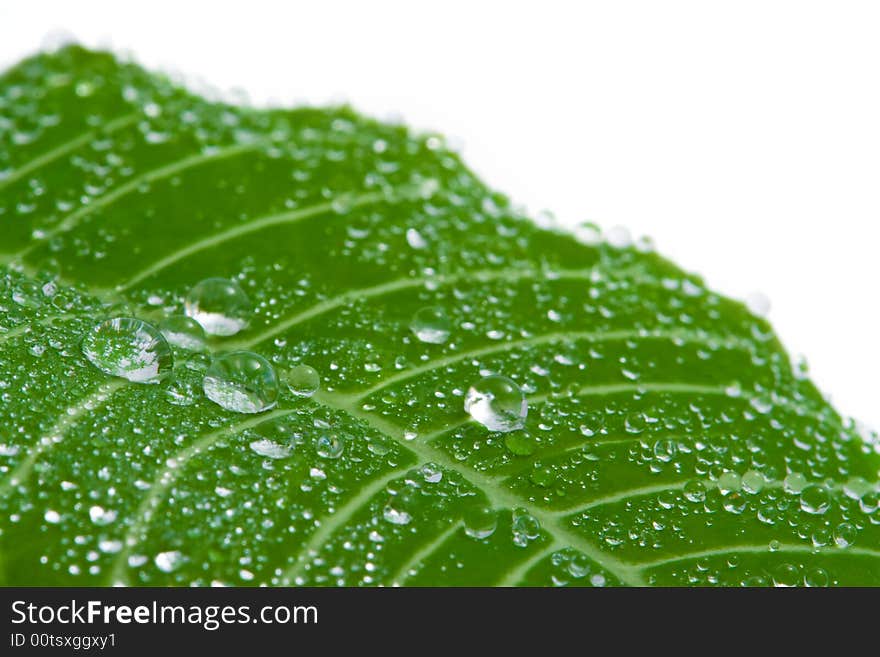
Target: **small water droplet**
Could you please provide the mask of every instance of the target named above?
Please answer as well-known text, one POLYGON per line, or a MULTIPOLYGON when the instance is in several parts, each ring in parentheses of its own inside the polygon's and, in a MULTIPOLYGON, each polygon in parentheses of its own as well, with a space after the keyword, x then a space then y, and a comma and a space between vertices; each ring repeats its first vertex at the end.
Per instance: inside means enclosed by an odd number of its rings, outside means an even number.
POLYGON ((426 463, 420 467, 420 472, 427 483, 437 483, 441 481, 443 476, 442 468, 434 463, 426 463))
POLYGON ((261 439, 251 442, 249 445, 250 449, 260 456, 273 459, 281 459, 288 458, 291 454, 290 448, 276 443, 267 439, 261 439))
POLYGON ((156 327, 139 319, 127 317, 116 317, 99 323, 85 335, 82 344, 83 352, 90 362, 105 373, 139 383, 155 383, 160 376, 170 371, 173 364, 171 350, 166 340, 156 327))
POLYGON ((406 511, 395 507, 394 500, 392 500, 383 508, 383 518, 388 522, 395 525, 405 525, 410 523, 413 517, 406 511))
POLYGON ((285 381, 290 391, 295 395, 303 397, 311 397, 320 389, 320 375, 315 369, 307 365, 297 365, 288 370, 285 376, 285 381))
POLYGON ((806 570, 804 574, 804 584, 808 587, 825 587, 829 586, 830 578, 828 574, 824 569, 817 567, 813 567, 806 570))
POLYGON ((424 308, 416 312, 410 324, 410 328, 413 333, 421 342, 433 344, 441 344, 447 341, 451 333, 451 323, 444 309, 435 306, 424 308))
POLYGON ((108 525, 115 521, 117 517, 117 512, 113 510, 108 510, 99 505, 95 505, 89 508, 89 515, 92 522, 97 525, 102 526, 108 525))
POLYGON ((801 579, 800 573, 798 567, 792 564, 782 564, 773 571, 773 582, 776 587, 792 587, 797 585, 801 579))
POLYGON ((507 432, 523 429, 529 408, 524 394, 518 385, 509 378, 499 375, 491 375, 484 378, 469 388, 465 396, 464 409, 475 420, 491 431, 507 432))
POLYGON ((345 442, 342 436, 334 432, 323 433, 316 441, 315 446, 316 452, 320 458, 334 459, 338 458, 342 455, 345 446, 345 442))
POLYGON ((177 569, 182 565, 184 558, 181 552, 177 551, 168 551, 158 553, 154 559, 155 565, 163 572, 170 573, 177 569))
POLYGON ((507 434, 504 438, 504 444, 510 452, 517 456, 528 456, 532 454, 536 451, 537 446, 531 435, 524 431, 517 431, 507 434))
POLYGON ((513 512, 512 526, 512 530, 514 537, 514 543, 519 546, 524 546, 530 541, 539 537, 541 529, 540 523, 536 518, 526 511, 522 509, 518 509, 513 512))
POLYGON ((191 351, 201 351, 205 349, 205 333, 201 325, 191 317, 183 315, 177 315, 166 318, 159 325, 161 332, 169 343, 180 348, 191 351))
POLYGON ((493 534, 497 527, 497 512, 489 506, 480 504, 467 508, 463 515, 463 522, 466 535, 472 538, 479 540, 487 538, 493 534))
POLYGON ((253 309, 250 299, 235 281, 222 278, 208 278, 195 285, 188 293, 185 300, 185 309, 186 315, 196 320, 209 335, 230 336, 236 334, 248 325, 253 309))
POLYGON ((203 389, 208 398, 227 410, 242 413, 258 413, 273 407, 278 397, 278 384, 274 369, 270 363, 260 355, 245 351, 236 351, 216 357, 204 376, 203 389))
POLYGON ((836 545, 840 548, 846 548, 850 546, 855 542, 858 532, 858 531, 854 525, 848 522, 841 522, 836 528, 834 532, 834 540, 836 545))
POLYGON ((760 493, 764 488, 766 481, 763 475, 759 472, 755 470, 748 470, 743 475, 741 479, 742 490, 747 493, 753 495, 760 493))
POLYGON ((800 492, 800 505, 802 510, 808 513, 817 515, 824 514, 830 507, 830 496, 828 490, 822 486, 818 485, 809 485, 800 492))
POLYGON ((417 250, 425 249, 428 245, 428 243, 418 230, 410 227, 406 232, 406 240, 410 247, 417 250))

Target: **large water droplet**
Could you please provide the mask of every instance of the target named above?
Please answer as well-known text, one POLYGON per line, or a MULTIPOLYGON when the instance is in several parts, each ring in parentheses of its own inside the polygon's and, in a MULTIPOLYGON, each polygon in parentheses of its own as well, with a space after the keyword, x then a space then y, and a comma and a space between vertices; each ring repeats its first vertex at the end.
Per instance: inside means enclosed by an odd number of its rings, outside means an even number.
POLYGON ((414 335, 422 342, 433 344, 440 344, 447 341, 451 332, 451 323, 446 313, 441 307, 430 307, 424 308, 416 312, 410 324, 410 328, 414 335))
POLYGON ((225 409, 241 413, 257 413, 267 410, 275 404, 278 394, 278 384, 274 369, 266 359, 254 353, 245 351, 236 351, 216 357, 206 372, 203 384, 204 393, 213 401, 225 409))
POLYGON ((85 335, 82 344, 83 352, 90 362, 103 372, 139 383, 153 383, 172 368, 173 362, 171 351, 167 341, 156 327, 139 319, 127 317, 117 317, 100 322, 85 335))
POLYGON ((181 566, 184 560, 182 553, 178 551, 168 551, 158 553, 153 560, 158 568, 163 572, 168 573, 172 572, 181 566))
POLYGON ((484 378, 468 389, 464 404, 465 411, 469 413, 471 417, 491 431, 508 432, 520 429, 524 427, 528 409, 527 401, 523 392, 516 383, 506 377, 498 375, 491 375, 484 378))
POLYGON ((248 325, 253 309, 250 299, 235 281, 222 278, 209 278, 198 283, 189 292, 185 300, 185 314, 197 321, 209 335, 228 336, 236 334, 248 325))
POLYGON ((825 513, 830 507, 830 496, 828 490, 822 486, 818 485, 809 485, 800 492, 800 503, 801 509, 808 513, 817 515, 825 513))
POLYGON ((260 439, 251 442, 249 445, 250 449, 259 455, 267 458, 276 459, 281 459, 288 458, 291 454, 290 448, 267 439, 260 439))
POLYGON ((322 458, 333 459, 338 458, 342 455, 345 446, 345 442, 342 436, 334 432, 328 432, 318 437, 316 441, 315 448, 317 454, 322 458))
POLYGON ((200 351, 205 349, 205 333, 201 325, 192 318, 184 315, 176 315, 167 318, 160 323, 159 327, 163 335, 170 344, 191 351, 200 351))
POLYGON ((469 537, 479 540, 487 538, 493 534, 497 527, 497 512, 489 506, 485 505, 477 505, 466 509, 463 515, 463 520, 465 532, 469 537))
POLYGON ((295 395, 305 397, 310 397, 316 393, 320 386, 320 376, 315 369, 307 365, 297 365, 286 372, 285 381, 290 391, 295 395))

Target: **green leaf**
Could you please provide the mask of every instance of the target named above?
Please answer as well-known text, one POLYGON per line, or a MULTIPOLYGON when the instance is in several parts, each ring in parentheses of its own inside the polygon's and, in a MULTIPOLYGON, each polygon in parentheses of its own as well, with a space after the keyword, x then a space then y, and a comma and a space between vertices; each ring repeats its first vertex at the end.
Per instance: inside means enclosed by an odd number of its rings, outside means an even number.
MULTIPOLYGON (((491 585, 880 584, 877 441, 840 417, 789 359, 767 323, 639 244, 621 248, 530 222, 479 181, 437 137, 366 119, 348 108, 257 111, 206 100, 111 56, 74 47, 28 59, 0 76, 0 560, 1 583, 71 585, 144 584, 491 585), (248 328, 230 337, 210 338, 206 353, 173 347, 173 370, 156 385, 106 375, 83 354, 83 338, 105 318, 135 317, 154 325, 181 311, 191 287, 213 276, 237 281, 253 304, 248 328), (284 384, 272 409, 248 414, 225 410, 201 391, 210 356, 242 349, 267 358, 282 381, 313 366, 322 380, 313 397, 294 395, 284 384), (464 412, 465 392, 489 373, 509 377, 529 400, 526 427, 509 433, 491 432, 464 412), (423 322, 450 332, 422 341, 410 328, 416 313, 423 322)), ((113 362, 124 358, 102 334, 86 344, 113 362)), ((266 370, 259 398, 271 405, 273 378, 266 370)))

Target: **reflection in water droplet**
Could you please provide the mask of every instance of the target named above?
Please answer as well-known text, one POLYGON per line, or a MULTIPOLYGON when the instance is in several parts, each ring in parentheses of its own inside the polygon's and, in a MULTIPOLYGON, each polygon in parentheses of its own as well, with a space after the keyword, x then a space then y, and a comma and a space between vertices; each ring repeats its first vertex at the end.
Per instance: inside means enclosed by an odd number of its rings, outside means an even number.
POLYGON ((208 335, 228 336, 236 334, 248 325, 253 309, 250 299, 235 281, 222 278, 209 278, 198 283, 188 293, 185 300, 185 314, 197 321, 208 335))
POLYGON ((858 533, 856 527, 852 524, 848 522, 842 522, 835 528, 834 535, 835 544, 840 548, 846 548, 852 545, 855 541, 858 533))
POLYGON ((425 249, 428 245, 428 243, 418 230, 414 228, 409 228, 406 232, 406 240, 410 247, 417 250, 425 249))
POLYGON ((400 526, 409 524, 412 520, 412 515, 406 510, 407 502, 407 494, 403 492, 402 497, 391 498, 383 509, 383 518, 389 523, 400 526))
POLYGON ((290 448, 276 443, 267 439, 261 439, 251 442, 249 445, 250 449, 260 456, 273 459, 281 459, 288 458, 291 454, 290 448))
POLYGON ((160 323, 159 327, 166 340, 174 346, 191 351, 201 351, 205 349, 205 333, 201 325, 192 318, 184 315, 176 315, 167 318, 160 323))
POLYGON ((800 498, 800 505, 802 510, 808 513, 817 515, 825 513, 830 507, 830 496, 828 490, 822 486, 816 485, 809 485, 801 491, 800 498))
POLYGON ((278 395, 278 385, 274 369, 266 359, 254 353, 245 351, 236 351, 216 357, 204 376, 203 387, 205 394, 213 401, 225 409, 241 413, 258 413, 273 407, 278 395))
POLYGON ((517 509, 513 512, 512 523, 512 528, 514 543, 519 546, 523 547, 533 540, 539 537, 541 528, 538 520, 524 509, 517 509))
POLYGON ((184 369, 176 371, 170 378, 165 389, 165 394, 168 401, 172 404, 178 406, 189 406, 195 404, 201 396, 201 388, 198 374, 190 370, 184 369))
POLYGON ((184 560, 182 553, 178 551, 168 551, 158 553, 154 559, 155 565, 163 572, 168 573, 172 572, 181 566, 184 560))
POLYGON ((436 306, 423 308, 416 312, 410 324, 410 328, 413 333, 421 342, 433 344, 441 344, 447 341, 451 332, 451 323, 444 309, 436 306))
POLYGON ((427 483, 438 483, 442 480, 443 474, 442 470, 439 465, 430 462, 422 465, 420 469, 420 472, 427 483))
POLYGON ((333 459, 339 458, 343 453, 345 445, 344 439, 338 434, 334 432, 323 433, 316 441, 315 448, 317 455, 322 458, 333 459))
POLYGON ((528 456, 532 454, 536 451, 537 445, 531 435, 524 431, 516 431, 518 432, 508 433, 504 438, 504 444, 511 453, 517 456, 528 456))
POLYGON ((160 376, 170 371, 173 364, 172 354, 168 343, 156 327, 136 318, 118 317, 101 322, 85 335, 82 344, 83 352, 90 362, 103 372, 139 383, 155 383, 160 376))
POLYGON ((463 515, 463 520, 465 532, 469 537, 479 540, 487 538, 494 533, 497 527, 497 512, 488 505, 476 505, 466 509, 463 515))
POLYGON ((310 397, 316 393, 320 386, 320 376, 315 369, 307 365, 297 365, 288 370, 285 376, 285 381, 290 391, 295 395, 305 397, 310 397))
POLYGON ((790 587, 797 586, 801 579, 800 573, 798 567, 792 564, 782 564, 773 571, 773 582, 776 587, 790 587))
POLYGON ((829 586, 830 578, 828 574, 824 569, 817 567, 806 569, 804 576, 804 584, 808 587, 825 587, 829 586))
POLYGON ((523 391, 509 378, 498 375, 491 375, 484 378, 469 388, 465 397, 464 408, 471 416, 475 420, 491 431, 508 432, 524 428, 528 407, 523 391))

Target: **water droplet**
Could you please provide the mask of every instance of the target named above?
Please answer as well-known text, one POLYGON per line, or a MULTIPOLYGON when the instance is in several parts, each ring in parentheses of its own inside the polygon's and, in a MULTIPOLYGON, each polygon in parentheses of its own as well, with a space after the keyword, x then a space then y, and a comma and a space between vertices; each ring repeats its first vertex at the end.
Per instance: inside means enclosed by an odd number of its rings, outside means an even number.
POLYGON ((807 486, 808 482, 805 476, 799 473, 793 472, 786 476, 783 482, 784 490, 789 493, 798 494, 807 486))
POLYGON ((818 485, 809 485, 800 492, 800 505, 802 510, 808 513, 817 515, 825 513, 830 507, 830 497, 827 489, 818 485))
POLYGON ((530 474, 530 480, 536 485, 545 488, 552 486, 555 482, 557 477, 556 473, 552 467, 548 466, 541 467, 535 467, 530 474))
POLYGON ((184 558, 181 552, 177 551, 167 551, 158 553, 154 559, 156 565, 162 572, 171 573, 182 565, 184 558))
POLYGON ((518 509, 513 512, 512 525, 512 530, 514 537, 514 543, 519 546, 525 546, 528 542, 537 538, 540 536, 541 527, 539 522, 536 518, 526 511, 522 509, 518 509))
POLYGON ((747 470, 741 478, 742 490, 747 493, 754 495, 760 493, 763 489, 766 482, 764 477, 760 472, 753 470, 747 470))
POLYGON ((117 517, 117 512, 113 510, 108 510, 98 505, 95 505, 89 508, 89 515, 92 522, 97 525, 102 526, 108 525, 115 521, 117 517))
POLYGON ((683 491, 685 498, 689 501, 695 503, 700 503, 705 501, 707 492, 706 488, 703 483, 697 480, 691 480, 685 484, 683 491))
POLYGON ((834 540, 836 545, 841 548, 845 548, 851 546, 855 542, 858 532, 855 526, 848 522, 841 522, 836 528, 834 532, 834 540))
POLYGON ((399 507, 398 500, 393 499, 383 508, 383 518, 389 523, 400 526, 408 524, 411 522, 412 518, 411 514, 399 507))
POLYGON ((416 312, 410 324, 410 328, 414 335, 422 342, 433 344, 441 344, 447 341, 451 333, 451 323, 444 309, 436 306, 423 308, 416 312))
POLYGON ((632 412, 627 414, 624 423, 624 427, 627 433, 634 434, 638 434, 644 431, 647 425, 647 422, 644 414, 640 412, 632 412))
POLYGON ((825 587, 829 586, 830 578, 828 574, 824 569, 817 567, 807 569, 804 575, 804 584, 808 587, 825 587))
POLYGON ((528 456, 534 453, 537 447, 535 442, 531 435, 524 431, 516 431, 518 432, 508 433, 504 438, 504 444, 510 452, 517 456, 528 456))
POLYGON ((205 349, 205 333, 201 325, 192 318, 184 315, 175 315, 167 318, 160 323, 159 328, 166 339, 170 344, 189 351, 201 351, 205 349))
POLYGON ((442 468, 434 463, 427 463, 422 465, 420 469, 422 476, 427 483, 437 483, 441 481, 443 476, 442 468))
POLYGON ((410 227, 406 232, 406 240, 410 247, 417 250, 425 249, 428 245, 428 243, 418 230, 410 227))
POLYGON ((318 456, 322 458, 333 459, 339 458, 343 453, 345 445, 345 441, 339 434, 330 432, 322 435, 316 440, 315 449, 318 456))
POLYGON ((297 365, 288 370, 285 376, 285 381, 290 391, 295 395, 305 397, 310 397, 316 393, 320 387, 320 376, 315 369, 307 365, 297 365))
POLYGON ((90 362, 105 373, 139 383, 155 383, 159 377, 169 371, 173 364, 171 350, 166 340, 156 327, 137 318, 119 317, 106 320, 97 324, 85 336, 82 343, 83 352, 90 362))
POLYGON ((245 351, 236 351, 216 357, 204 376, 203 387, 205 394, 213 401, 225 409, 241 413, 258 413, 273 407, 278 395, 278 385, 274 369, 266 359, 254 353, 245 351))
POLYGON ((524 428, 528 407, 523 391, 509 378, 498 375, 491 375, 484 378, 469 388, 465 397, 464 408, 471 416, 475 420, 491 431, 508 432, 524 428))
POLYGON ((291 454, 290 448, 276 443, 267 439, 260 439, 250 443, 249 448, 257 454, 264 457, 274 459, 281 459, 288 458, 291 454))
POLYGON ((479 540, 487 538, 493 534, 497 527, 497 512, 489 506, 485 505, 476 505, 466 509, 463 515, 463 520, 465 532, 469 537, 479 540))
POLYGON ((165 390, 165 394, 168 401, 172 404, 178 406, 190 406, 196 403, 201 397, 201 388, 198 375, 193 371, 184 369, 176 372, 171 376, 165 390))
POLYGON ((800 573, 798 567, 792 564, 782 564, 773 571, 773 582, 776 587, 791 587, 796 586, 801 579, 800 573))
POLYGON ((61 520, 61 515, 57 511, 51 510, 47 510, 44 515, 44 520, 51 524, 58 524, 61 520))
POLYGON ((235 281, 222 278, 209 278, 198 283, 188 293, 185 300, 185 309, 186 315, 196 320, 209 335, 228 336, 236 334, 248 325, 253 309, 250 299, 235 281))

